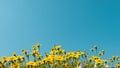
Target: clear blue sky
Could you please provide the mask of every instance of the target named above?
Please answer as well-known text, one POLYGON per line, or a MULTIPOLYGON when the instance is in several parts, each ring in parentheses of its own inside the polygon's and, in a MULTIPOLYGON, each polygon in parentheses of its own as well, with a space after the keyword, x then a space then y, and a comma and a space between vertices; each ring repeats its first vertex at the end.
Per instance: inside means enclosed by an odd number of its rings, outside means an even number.
POLYGON ((26 49, 31 50, 32 45, 39 42, 42 44, 42 52, 48 52, 51 47, 55 44, 63 45, 61 46, 68 51, 72 51, 83 50, 91 48, 92 46, 97 45, 101 48, 99 49, 105 49, 106 51, 105 57, 109 57, 112 55, 120 55, 119 50, 120 52, 120 4, 120 0, 70 0, 1 0, 0 3, 0 56, 7 55, 7 56, 11 54, 15 51, 20 53, 22 49, 26 49))

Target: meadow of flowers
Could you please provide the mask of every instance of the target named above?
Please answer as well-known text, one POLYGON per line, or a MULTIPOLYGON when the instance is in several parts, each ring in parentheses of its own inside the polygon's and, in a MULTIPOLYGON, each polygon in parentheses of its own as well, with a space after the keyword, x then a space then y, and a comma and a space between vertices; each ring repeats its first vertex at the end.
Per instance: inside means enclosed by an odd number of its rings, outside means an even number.
POLYGON ((103 57, 105 52, 104 50, 98 51, 98 47, 96 46, 94 46, 94 47, 90 49, 91 55, 86 51, 81 51, 73 52, 75 51, 67 52, 66 50, 62 49, 62 47, 58 45, 57 45, 52 48, 51 49, 50 53, 45 53, 45 56, 42 56, 40 50, 41 46, 38 42, 38 44, 36 44, 32 47, 33 51, 32 52, 28 52, 28 50, 22 50, 22 55, 17 55, 17 53, 15 52, 10 56, 9 57, 3 56, 1 60, 0 61, 0 68, 80 68, 82 63, 83 65, 84 63, 84 67, 82 68, 107 68, 111 67, 116 68, 114 67, 119 68, 120 68, 119 57, 120 56, 113 56, 109 59, 108 57, 108 59, 104 59, 104 57, 103 57), (30 57, 33 56, 33 60, 30 60, 30 57), (107 64, 110 67, 106 67, 107 64))

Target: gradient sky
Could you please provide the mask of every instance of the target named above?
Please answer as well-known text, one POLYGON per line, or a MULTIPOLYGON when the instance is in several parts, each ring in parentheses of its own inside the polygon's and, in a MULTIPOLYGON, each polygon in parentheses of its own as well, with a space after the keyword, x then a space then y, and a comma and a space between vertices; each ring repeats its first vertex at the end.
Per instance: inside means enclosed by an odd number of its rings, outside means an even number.
POLYGON ((33 45, 40 42, 42 46, 42 53, 50 51, 51 47, 53 47, 53 45, 62 45, 62 47, 68 51, 72 51, 83 50, 87 49, 89 51, 90 48, 95 45, 98 45, 100 49, 105 49, 106 53, 105 52, 105 57, 111 57, 111 55, 120 55, 119 50, 120 52, 120 4, 120 0, 69 0, 0 0, 0 56, 6 55, 8 56, 12 54, 12 52, 17 51, 15 52, 21 53, 22 48, 23 49, 28 49, 30 52, 32 45, 33 45))

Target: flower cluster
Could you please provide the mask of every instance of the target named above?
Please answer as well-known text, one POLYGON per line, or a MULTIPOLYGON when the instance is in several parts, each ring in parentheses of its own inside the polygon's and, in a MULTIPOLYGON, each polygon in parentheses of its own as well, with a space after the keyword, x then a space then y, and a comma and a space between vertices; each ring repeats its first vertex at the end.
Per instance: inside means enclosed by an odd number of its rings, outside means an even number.
POLYGON ((98 51, 98 47, 96 46, 94 46, 94 47, 90 49, 92 54, 90 55, 86 52, 88 51, 82 51, 72 52, 68 52, 63 49, 62 48, 61 46, 57 45, 52 48, 50 52, 51 53, 45 53, 45 56, 42 56, 40 52, 41 45, 39 43, 37 44, 36 44, 32 47, 33 49, 31 53, 26 50, 22 50, 22 55, 17 55, 15 51, 12 55, 12 56, 9 57, 3 56, 1 60, 0 61, 0 68, 80 68, 78 67, 82 64, 84 64, 84 68, 95 68, 93 67, 100 68, 105 68, 105 65, 115 65, 116 63, 117 68, 119 68, 120 67, 119 56, 113 56, 108 60, 109 59, 104 59, 103 56, 105 52, 104 50, 98 51), (31 56, 33 56, 33 60, 29 60, 31 59, 31 56))

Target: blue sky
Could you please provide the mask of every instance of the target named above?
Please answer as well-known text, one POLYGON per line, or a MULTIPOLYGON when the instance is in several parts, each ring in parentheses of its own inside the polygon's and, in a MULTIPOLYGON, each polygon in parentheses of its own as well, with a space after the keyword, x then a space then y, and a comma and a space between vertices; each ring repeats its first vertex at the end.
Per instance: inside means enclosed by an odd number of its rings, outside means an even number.
POLYGON ((120 8, 119 0, 68 0, 18 0, 1 0, 0 3, 0 56, 7 55, 7 56, 11 55, 14 51, 21 53, 22 48, 23 49, 27 49, 30 51, 33 44, 41 42, 42 46, 42 52, 48 52, 51 47, 56 44, 57 45, 62 45, 62 47, 68 51, 72 51, 83 50, 87 49, 89 51, 90 48, 95 45, 98 45, 100 49, 105 49, 106 52, 105 57, 109 57, 113 55, 120 55, 119 50, 120 52, 120 11, 119 6, 120 8))

